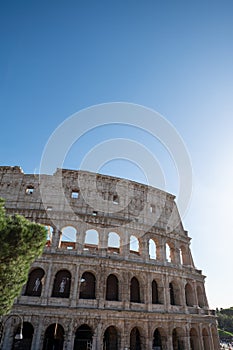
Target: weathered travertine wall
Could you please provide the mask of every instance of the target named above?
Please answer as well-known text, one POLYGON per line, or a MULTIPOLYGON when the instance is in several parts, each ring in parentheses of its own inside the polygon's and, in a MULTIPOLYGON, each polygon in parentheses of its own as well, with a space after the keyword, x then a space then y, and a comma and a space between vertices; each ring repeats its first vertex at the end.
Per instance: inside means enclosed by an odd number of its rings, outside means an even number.
POLYGON ((208 307, 202 272, 195 268, 190 249, 190 238, 183 228, 175 202, 175 197, 161 190, 127 180, 81 171, 58 169, 54 175, 27 175, 18 167, 0 167, 0 196, 6 199, 6 209, 9 214, 20 213, 29 219, 47 226, 48 230, 48 240, 42 256, 34 262, 31 268, 27 285, 23 288, 21 296, 16 300, 12 313, 23 316, 25 338, 17 342, 13 340, 17 324, 6 328, 2 349, 11 349, 13 345, 18 349, 109 349, 114 350, 185 349, 219 349, 215 315, 208 307))

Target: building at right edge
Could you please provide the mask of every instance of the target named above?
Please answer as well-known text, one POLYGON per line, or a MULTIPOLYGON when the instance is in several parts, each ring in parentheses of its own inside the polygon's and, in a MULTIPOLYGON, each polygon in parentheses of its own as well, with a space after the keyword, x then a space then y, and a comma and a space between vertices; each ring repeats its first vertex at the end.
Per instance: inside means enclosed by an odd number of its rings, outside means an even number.
POLYGON ((31 220, 45 225, 48 230, 48 240, 42 256, 32 264, 27 283, 23 288, 12 309, 12 317, 16 314, 22 316, 24 339, 17 343, 14 338, 18 325, 14 323, 9 324, 4 334, 3 349, 64 350, 184 350, 219 350, 219 342, 215 312, 209 309, 204 284, 205 276, 194 265, 190 248, 190 238, 184 229, 176 205, 174 196, 158 189, 131 181, 89 172, 59 169, 52 175, 34 175, 26 174, 18 167, 0 167, 0 196, 5 199, 5 207, 8 214, 20 214, 31 220), (62 184, 64 197, 59 194, 58 183, 62 184))

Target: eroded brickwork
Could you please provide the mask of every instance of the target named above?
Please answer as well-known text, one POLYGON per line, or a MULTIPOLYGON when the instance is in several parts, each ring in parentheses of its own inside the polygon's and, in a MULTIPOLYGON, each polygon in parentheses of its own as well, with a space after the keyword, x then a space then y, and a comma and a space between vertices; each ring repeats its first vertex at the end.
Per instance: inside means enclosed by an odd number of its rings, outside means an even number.
POLYGON ((22 349, 45 350, 49 349, 142 350, 156 349, 177 350, 219 349, 215 315, 208 307, 202 272, 195 268, 190 249, 190 238, 183 228, 175 202, 175 197, 160 190, 127 180, 87 172, 59 169, 52 175, 27 175, 18 167, 0 167, 0 196, 6 200, 5 208, 9 214, 19 213, 29 219, 42 224, 48 228, 48 239, 42 257, 36 260, 31 267, 27 285, 23 287, 22 294, 15 302, 12 313, 22 315, 24 322, 24 340, 14 341, 17 325, 13 324, 5 330, 2 349, 22 349))

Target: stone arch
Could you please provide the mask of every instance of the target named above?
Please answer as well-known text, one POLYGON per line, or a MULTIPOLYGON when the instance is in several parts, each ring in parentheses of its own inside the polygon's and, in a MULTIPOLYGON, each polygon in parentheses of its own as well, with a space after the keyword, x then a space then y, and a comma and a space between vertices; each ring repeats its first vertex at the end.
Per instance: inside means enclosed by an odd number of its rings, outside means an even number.
POLYGON ((27 350, 31 350, 31 346, 34 332, 34 328, 31 323, 27 322, 23 322, 22 335, 23 333, 23 339, 15 339, 15 335, 20 333, 20 326, 18 326, 14 336, 14 339, 12 349, 13 350, 19 349, 19 345, 20 347, 20 349, 27 350), (20 344, 19 342, 20 340, 20 344))
POLYGON ((209 350, 211 348, 210 343, 210 339, 209 334, 206 328, 203 328, 202 330, 202 334, 203 344, 204 350, 209 350))
POLYGON ((153 334, 153 348, 160 349, 162 349, 162 337, 160 332, 158 328, 156 328, 153 334))
POLYGON ((132 277, 131 281, 130 282, 130 302, 140 303, 141 301, 140 289, 140 285, 138 279, 136 277, 132 277))
POLYGON ((52 297, 67 298, 69 298, 70 293, 71 277, 71 273, 67 270, 60 270, 56 273, 53 286, 52 297))
POLYGON ((193 350, 199 350, 199 342, 198 333, 197 331, 193 326, 190 330, 189 334, 190 338, 190 349, 193 350))
POLYGON ((117 301, 119 300, 119 284, 118 279, 114 274, 110 274, 107 278, 106 285, 106 300, 117 301))
POLYGON ((75 249, 75 245, 77 240, 77 229, 72 226, 64 226, 61 231, 59 247, 61 248, 70 250, 75 249))
POLYGON ((28 281, 26 286, 25 295, 29 296, 33 296, 37 297, 41 295, 43 282, 44 282, 44 277, 45 273, 43 269, 41 268, 34 268, 29 274, 28 281))
POLYGON ((114 232, 109 232, 108 235, 108 250, 111 252, 115 253, 119 253, 120 251, 120 237, 118 233, 114 232))
POLYGON ((185 295, 186 305, 189 306, 193 306, 195 303, 194 299, 194 295, 193 288, 190 283, 186 283, 185 288, 185 295))
POLYGON ((63 349, 64 337, 64 331, 63 327, 59 324, 58 323, 54 323, 47 327, 46 331, 45 332, 43 346, 43 350, 51 350, 49 349, 57 350, 61 350, 63 349))
POLYGON ((154 281, 153 279, 152 284, 152 304, 159 304, 159 298, 158 285, 155 279, 154 281))
POLYGON ((149 239, 149 255, 150 259, 152 259, 156 260, 157 258, 157 245, 155 240, 153 239, 149 239))
POLYGON ((183 329, 179 327, 177 327, 173 329, 172 334, 172 338, 173 350, 185 350, 184 337, 185 334, 184 333, 183 329))
POLYGON ((205 298, 204 291, 202 286, 198 285, 196 291, 197 289, 197 296, 198 302, 198 306, 202 308, 205 306, 205 298))
POLYGON ((180 293, 180 289, 178 283, 175 281, 171 281, 169 284, 170 303, 172 305, 180 305, 181 301, 180 303, 181 298, 180 293))
POLYGON ((139 254, 140 252, 139 240, 138 239, 135 235, 131 235, 130 238, 130 253, 139 254))
POLYGON ((135 327, 131 330, 130 335, 130 350, 142 350, 142 341, 140 332, 138 328, 136 327, 135 327))
POLYGON ((97 230, 93 229, 90 229, 86 231, 85 236, 84 245, 84 249, 98 248, 99 244, 99 234, 97 230))
POLYGON ((82 275, 80 283, 80 291, 79 298, 82 299, 96 299, 96 278, 94 274, 90 272, 87 271, 82 274, 82 275))
POLYGON ((79 326, 76 331, 75 334, 74 345, 73 350, 84 350, 88 349, 88 345, 91 345, 93 340, 93 332, 91 328, 86 324, 82 324, 84 325, 79 326))
POLYGON ((104 350, 116 350, 120 349, 120 338, 119 333, 116 327, 112 326, 110 326, 104 331, 103 346, 104 350))

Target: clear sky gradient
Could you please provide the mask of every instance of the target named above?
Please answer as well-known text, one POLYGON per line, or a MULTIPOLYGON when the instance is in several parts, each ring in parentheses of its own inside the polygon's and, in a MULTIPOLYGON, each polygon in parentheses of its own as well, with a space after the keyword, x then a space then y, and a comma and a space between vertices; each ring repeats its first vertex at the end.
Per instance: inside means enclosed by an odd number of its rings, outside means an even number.
MULTIPOLYGON (((38 172, 42 153, 48 139, 57 126, 72 114, 82 109, 96 104, 118 101, 136 103, 156 110, 172 123, 184 140, 191 158, 194 176, 194 183, 192 200, 184 222, 192 241, 191 247, 195 263, 207 275, 206 284, 209 303, 212 308, 233 306, 232 254, 233 238, 232 220, 233 204, 233 167, 232 163, 233 133, 233 2, 229 0, 213 1, 200 0, 192 1, 182 0, 116 1, 61 0, 21 1, 1 0, 0 5, 0 111, 1 118, 0 159, 1 165, 20 165, 26 173, 38 172)), ((79 140, 71 149, 64 163, 65 168, 78 169, 85 154, 97 144, 110 138, 128 138, 142 143, 158 158, 166 178, 166 190, 176 195, 178 190, 174 166, 162 146, 140 130, 120 126, 116 127, 106 126, 92 131, 79 140)), ((116 160, 102 166, 101 172, 132 179, 143 182, 143 172, 134 164, 121 160, 116 160)))

